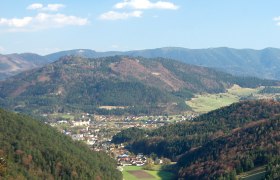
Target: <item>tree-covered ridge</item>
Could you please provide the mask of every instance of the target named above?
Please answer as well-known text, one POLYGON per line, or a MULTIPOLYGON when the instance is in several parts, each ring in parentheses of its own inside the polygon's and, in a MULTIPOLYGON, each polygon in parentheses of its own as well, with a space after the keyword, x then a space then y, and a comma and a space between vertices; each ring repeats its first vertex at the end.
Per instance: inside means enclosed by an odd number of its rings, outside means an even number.
POLYGON ((103 114, 113 113, 114 114, 149 114, 178 113, 184 111, 188 108, 184 102, 196 93, 213 93, 222 92, 234 84, 237 84, 243 87, 256 87, 260 85, 276 85, 280 82, 253 78, 245 78, 237 77, 207 68, 189 65, 169 59, 155 58, 156 59, 135 58, 118 56, 93 59, 69 56, 71 57, 64 57, 57 61, 42 68, 25 72, 0 83, 0 105, 16 111, 36 113, 79 111, 84 111, 103 114), (115 109, 111 111, 98 108, 101 106, 117 106, 126 108, 115 109))
POLYGON ((109 179, 122 179, 121 173, 116 168, 116 162, 104 153, 98 152, 92 152, 87 146, 80 143, 74 142, 68 137, 61 134, 52 128, 38 121, 26 116, 8 112, 0 109, 0 178, 15 179, 109 179))
POLYGON ((162 48, 121 52, 116 51, 104 52, 98 52, 88 49, 77 49, 66 51, 62 51, 44 56, 33 54, 20 54, 0 55, 0 79, 4 79, 18 73, 31 68, 41 66, 47 63, 56 61, 62 57, 72 55, 90 58, 106 57, 118 55, 136 57, 155 58, 159 57, 173 59, 189 64, 213 68, 218 69, 231 74, 239 76, 252 76, 267 79, 280 79, 279 66, 280 68, 279 59, 280 49, 268 48, 260 50, 246 49, 234 49, 225 47, 204 49, 190 49, 175 47, 166 47, 162 48), (11 64, 15 64, 15 68, 10 68, 11 64), (16 64, 13 62, 15 61, 21 62, 16 64))
POLYGON ((280 137, 280 117, 278 116, 271 119, 261 120, 250 127, 239 130, 228 136, 219 138, 212 141, 193 151, 191 151, 186 154, 178 161, 177 165, 182 168, 179 171, 179 177, 183 177, 186 179, 217 179, 223 177, 226 179, 234 179, 235 175, 240 173, 245 172, 257 167, 269 164, 268 168, 267 177, 274 177, 271 179, 276 179, 280 178, 279 174, 273 174, 273 168, 278 168, 279 159, 280 155, 279 151, 280 147, 279 145, 280 137))
POLYGON ((152 131, 146 131, 142 130, 137 134, 135 129, 132 134, 130 129, 124 130, 113 137, 113 142, 118 143, 127 142, 129 149, 135 152, 141 152, 147 154, 155 153, 159 156, 164 156, 176 160, 178 156, 186 152, 192 148, 198 147, 218 137, 230 134, 238 129, 248 125, 253 122, 272 117, 280 113, 280 102, 262 100, 264 101, 247 101, 233 104, 227 107, 216 110, 200 116, 192 121, 173 124, 161 127, 152 131))
POLYGON ((190 122, 178 123, 164 126, 152 131, 136 130, 127 129, 112 137, 116 143, 122 142, 127 144, 127 148, 134 152, 141 152, 147 154, 155 154, 160 157, 162 156, 170 158, 174 160, 178 160, 178 173, 180 177, 188 179, 217 179, 222 177, 226 179, 234 178, 236 174, 250 170, 255 167, 269 164, 267 173, 267 177, 278 177, 277 172, 280 156, 279 152, 280 122, 280 102, 269 100, 264 100, 260 101, 247 101, 236 103, 224 108, 202 115, 190 122))
POLYGON ((276 87, 265 87, 264 89, 260 91, 260 93, 267 94, 279 94, 280 92, 280 88, 276 87))
POLYGON ((224 47, 203 49, 189 49, 177 47, 165 47, 163 48, 150 49, 144 50, 140 50, 124 52, 98 52, 91 50, 83 49, 82 52, 79 49, 61 52, 59 52, 45 56, 45 57, 53 61, 58 59, 63 56, 68 55, 80 55, 80 56, 93 58, 100 57, 118 55, 123 55, 136 57, 141 56, 147 58, 152 58, 161 57, 165 58, 174 59, 185 63, 218 69, 231 74, 239 76, 252 76, 267 79, 280 79, 279 69, 280 65, 279 62, 280 50, 273 48, 268 48, 260 50, 246 49, 236 49, 224 47))

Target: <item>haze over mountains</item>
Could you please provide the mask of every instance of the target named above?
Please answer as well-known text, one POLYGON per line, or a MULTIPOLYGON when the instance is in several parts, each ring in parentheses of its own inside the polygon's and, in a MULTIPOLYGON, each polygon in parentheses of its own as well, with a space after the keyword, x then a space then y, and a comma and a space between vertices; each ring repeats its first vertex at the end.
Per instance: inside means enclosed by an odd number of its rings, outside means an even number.
POLYGON ((40 67, 50 62, 47 58, 36 54, 28 53, 25 53, 21 54, 16 54, 4 55, 0 55, 0 80, 14 75, 26 70, 32 69, 38 67, 40 67))
POLYGON ((86 49, 82 49, 63 51, 43 56, 32 54, 23 54, 1 55, 0 58, 0 80, 15 74, 29 69, 38 67, 57 60, 66 55, 73 55, 91 58, 104 57, 108 56, 121 55, 137 57, 140 56, 148 58, 163 57, 178 60, 185 63, 190 64, 213 68, 239 76, 253 76, 266 79, 280 79, 280 50, 275 48, 267 48, 262 50, 244 49, 235 49, 223 47, 221 48, 199 49, 191 49, 171 47, 169 48, 161 48, 155 49, 120 52, 116 51, 102 52, 98 52, 86 49))

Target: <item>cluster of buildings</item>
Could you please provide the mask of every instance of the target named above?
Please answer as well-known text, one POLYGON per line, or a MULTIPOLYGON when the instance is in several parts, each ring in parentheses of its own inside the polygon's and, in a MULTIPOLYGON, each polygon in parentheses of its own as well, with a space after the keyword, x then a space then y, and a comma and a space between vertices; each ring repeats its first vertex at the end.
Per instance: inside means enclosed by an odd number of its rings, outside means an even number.
POLYGON ((136 155, 120 154, 122 155, 118 155, 117 158, 118 166, 141 166, 145 165, 145 164, 147 160, 147 159, 143 154, 139 154, 135 156, 136 155))
POLYGON ((68 119, 63 119, 63 116, 54 118, 50 116, 49 120, 47 123, 52 126, 57 128, 61 132, 66 135, 70 136, 73 140, 85 142, 90 148, 96 151, 104 151, 108 153, 113 153, 115 158, 117 158, 119 163, 125 165, 129 164, 139 166, 143 165, 145 163, 146 157, 140 154, 136 156, 127 155, 122 152, 118 152, 120 148, 115 146, 111 144, 111 140, 113 136, 122 130, 127 128, 136 127, 148 129, 152 129, 160 127, 167 124, 176 122, 181 121, 190 120, 195 117, 193 114, 188 115, 168 116, 129 116, 125 117, 111 116, 94 115, 86 114, 80 114, 79 116, 75 115, 76 118, 68 119))

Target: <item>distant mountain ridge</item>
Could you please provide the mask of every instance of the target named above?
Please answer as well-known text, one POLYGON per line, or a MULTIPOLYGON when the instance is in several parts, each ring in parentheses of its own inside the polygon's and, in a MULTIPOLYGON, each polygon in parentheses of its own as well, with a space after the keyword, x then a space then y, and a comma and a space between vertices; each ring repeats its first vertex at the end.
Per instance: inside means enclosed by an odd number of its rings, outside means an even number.
POLYGON ((35 54, 29 53, 24 53, 22 54, 14 54, 4 55, 0 55, 0 80, 2 80, 14 75, 15 75, 21 72, 39 67, 40 67, 51 62, 46 57, 35 54))
POLYGON ((175 47, 168 47, 164 48, 151 49, 122 52, 113 51, 109 52, 98 52, 90 50, 84 49, 78 50, 64 51, 48 55, 46 57, 52 60, 57 60, 57 58, 66 55, 80 55, 84 57, 94 58, 98 57, 102 57, 116 55, 123 55, 137 57, 139 56, 149 58, 154 58, 159 57, 173 59, 189 64, 213 68, 235 75, 242 76, 253 76, 265 79, 280 79, 280 49, 272 48, 267 48, 262 50, 244 49, 236 49, 224 47, 219 48, 199 49, 191 49, 175 47))
MULTIPOLYGON (((280 49, 272 48, 268 48, 260 50, 246 49, 236 49, 224 47, 219 48, 199 49, 191 49, 176 47, 167 47, 163 48, 129 51, 122 52, 118 51, 98 52, 93 50, 87 49, 80 49, 65 51, 54 53, 44 56, 38 56, 38 59, 44 59, 40 65, 44 65, 44 64, 58 60, 60 57, 72 55, 85 57, 90 58, 94 58, 111 56, 118 55, 138 57, 154 58, 159 57, 173 59, 189 64, 213 68, 235 75, 242 76, 253 76, 265 79, 276 79, 280 80, 280 49)), ((6 73, 5 71, 0 72, 0 78, 7 77, 13 75, 17 72, 12 70, 13 74, 9 74, 9 68, 6 73)), ((0 66, 5 67, 6 62, 1 61, 1 56, 0 58, 0 66)), ((25 68, 17 70, 21 72, 27 69, 25 68)), ((31 65, 29 69, 33 68, 31 65)))
POLYGON ((0 83, 0 105, 19 111, 30 111, 49 112, 82 110, 81 111, 108 113, 153 114, 158 114, 183 111, 188 108, 185 103, 185 100, 190 98, 196 93, 216 93, 223 92, 228 88, 235 84, 245 87, 252 87, 278 85, 279 81, 265 80, 251 78, 235 77, 229 74, 198 66, 188 65, 178 61, 160 58, 149 59, 143 58, 136 58, 125 56, 116 56, 100 58, 83 58, 79 56, 65 56, 59 60, 40 68, 24 72, 0 83), (113 106, 121 108, 109 112, 103 109, 99 109, 100 106, 113 106))
POLYGON ((199 49, 191 49, 176 47, 167 47, 163 48, 152 49, 131 51, 121 52, 114 51, 106 52, 98 52, 91 50, 86 49, 65 51, 59 52, 45 56, 53 61, 58 59, 56 58, 66 55, 80 55, 84 57, 93 58, 110 56, 115 55, 125 55, 127 56, 153 58, 159 57, 173 59, 189 64, 213 68, 235 75, 242 76, 253 76, 265 79, 280 79, 280 49, 272 48, 267 48, 262 50, 244 49, 236 49, 224 47, 219 48, 199 49))

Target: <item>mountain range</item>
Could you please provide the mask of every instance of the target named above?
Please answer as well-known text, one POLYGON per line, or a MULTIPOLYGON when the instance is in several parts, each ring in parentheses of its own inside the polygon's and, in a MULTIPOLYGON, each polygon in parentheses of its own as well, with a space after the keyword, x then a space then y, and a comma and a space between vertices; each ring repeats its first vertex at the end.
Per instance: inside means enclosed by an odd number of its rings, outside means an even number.
POLYGON ((0 105, 12 110, 36 113, 80 111, 95 112, 104 114, 108 113, 121 114, 127 113, 134 114, 156 114, 181 112, 187 110, 188 106, 185 103, 186 99, 190 99, 194 94, 201 93, 216 93, 223 92, 228 88, 235 84, 244 87, 251 87, 279 85, 279 81, 269 80, 262 80, 257 78, 241 77, 236 77, 229 74, 202 67, 192 65, 188 65, 178 61, 168 59, 158 58, 149 59, 143 58, 136 58, 125 56, 117 56, 98 58, 85 58, 78 56, 65 56, 59 60, 40 68, 23 72, 4 81, 0 82, 0 105), (103 108, 105 106, 113 106, 116 108, 110 111, 103 108))
POLYGON ((223 47, 221 48, 197 49, 191 49, 172 47, 165 48, 161 48, 121 52, 117 51, 101 52, 97 52, 93 50, 85 49, 80 49, 58 52, 44 56, 33 54, 22 54, 0 55, 0 79, 4 79, 17 73, 30 69, 38 67, 57 60, 62 57, 68 55, 83 56, 81 57, 93 58, 104 57, 117 55, 137 57, 155 58, 158 57, 173 59, 189 64, 214 68, 234 75, 243 76, 253 76, 265 79, 276 79, 280 80, 280 50, 275 48, 268 48, 260 50, 246 49, 235 49, 223 47))
MULTIPOLYGON (((158 49, 124 52, 98 52, 83 49, 60 52, 44 56, 29 53, 5 55, 0 55, 0 76, 6 80, 0 81, 0 106, 15 111, 36 114, 60 112, 87 112, 101 114, 115 114, 119 115, 128 114, 164 114, 181 113, 189 109, 185 101, 200 93, 219 93, 236 84, 242 87, 279 86, 280 50, 271 48, 260 50, 220 48, 193 50, 181 48, 162 48, 158 49), (277 80, 264 80, 257 77, 272 79, 277 80)), ((179 178, 186 179, 235 179, 237 174, 253 170, 256 166, 265 169, 265 177, 273 179, 279 178, 279 157, 280 103, 272 100, 244 101, 202 115, 190 121, 163 126, 152 131, 135 128, 124 130, 114 136, 112 142, 117 143, 126 143, 126 148, 135 153, 154 154, 160 157, 166 157, 178 162, 175 166, 179 178)), ((114 161, 104 154, 89 151, 84 145, 72 142, 69 138, 60 135, 52 129, 28 117, 5 111, 0 109, 0 178, 29 179, 39 178, 44 179, 121 179, 120 173, 116 170, 114 161)), ((266 88, 263 90, 275 92, 275 89, 266 88)))

